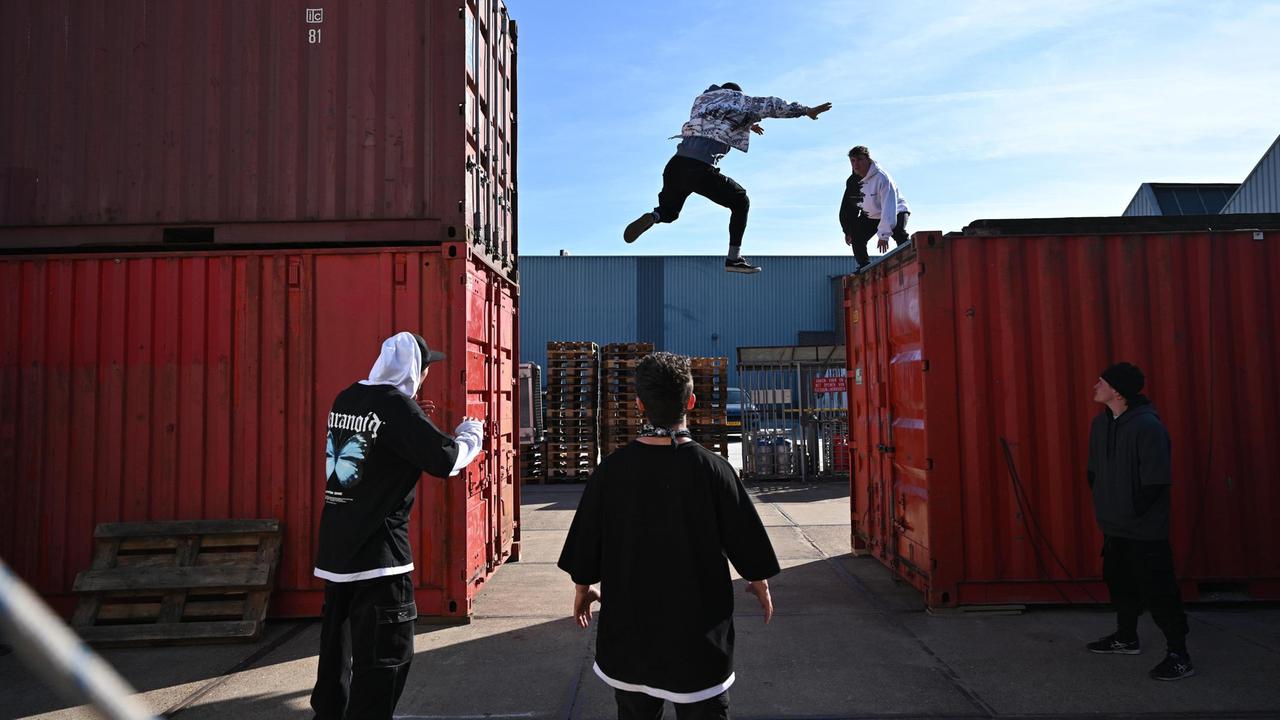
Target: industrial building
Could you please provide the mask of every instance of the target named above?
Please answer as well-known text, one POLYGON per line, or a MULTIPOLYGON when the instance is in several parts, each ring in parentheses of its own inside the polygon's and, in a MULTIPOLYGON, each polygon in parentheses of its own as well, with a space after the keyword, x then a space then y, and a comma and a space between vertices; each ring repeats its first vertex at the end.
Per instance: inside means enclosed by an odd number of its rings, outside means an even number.
POLYGON ((723 271, 723 256, 523 256, 520 260, 521 296, 520 360, 545 366, 547 341, 652 342, 658 349, 694 356, 730 358, 730 385, 736 385, 736 347, 838 344, 842 316, 841 279, 855 268, 852 256, 759 256, 764 273, 745 277, 723 271))
POLYGON ((1163 216, 1274 213, 1280 212, 1280 137, 1277 138, 1242 183, 1143 183, 1121 215, 1125 216, 1163 216))

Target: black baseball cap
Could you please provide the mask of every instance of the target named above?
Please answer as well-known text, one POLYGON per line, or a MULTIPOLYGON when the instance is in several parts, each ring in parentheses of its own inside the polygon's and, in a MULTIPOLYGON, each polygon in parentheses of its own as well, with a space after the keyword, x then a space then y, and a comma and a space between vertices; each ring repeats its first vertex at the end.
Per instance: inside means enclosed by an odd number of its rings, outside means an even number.
POLYGON ((440 352, 431 350, 423 337, 416 333, 411 333, 419 347, 422 360, 422 364, 424 367, 428 364, 446 359, 446 355, 440 352))

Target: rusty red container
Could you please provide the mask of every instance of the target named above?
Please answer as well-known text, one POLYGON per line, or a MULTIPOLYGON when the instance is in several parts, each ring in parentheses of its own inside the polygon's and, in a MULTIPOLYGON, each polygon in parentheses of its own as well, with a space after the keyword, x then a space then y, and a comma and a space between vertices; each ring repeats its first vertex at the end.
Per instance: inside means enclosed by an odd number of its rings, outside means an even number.
MULTIPOLYGON (((0 4, 0 44, 7 50, 0 88, 0 226, 141 225, 179 226, 174 239, 213 239, 231 224, 261 222, 420 220, 421 240, 470 240, 503 263, 516 253, 514 224, 516 100, 514 95, 516 28, 499 0, 335 2, 331 0, 215 0, 195 3, 152 0, 90 0, 69 3, 22 0, 0 4)), ((5 237, 3 243, 38 240, 46 245, 65 244, 76 235, 48 233, 5 237)))
POLYGON ((1274 411, 1280 396, 1280 216, 1259 215, 1191 219, 1088 218, 1059 221, 985 221, 956 234, 917 233, 912 244, 845 282, 853 540, 855 551, 870 553, 923 592, 928 605, 1107 602, 1101 576, 1100 541, 1085 473, 1088 428, 1101 407, 1092 402, 1092 387, 1101 369, 1115 360, 1133 361, 1147 372, 1147 391, 1172 435, 1174 472, 1172 537, 1177 572, 1187 598, 1280 598, 1280 536, 1273 521, 1280 513, 1280 419, 1274 411))
POLYGON ((0 556, 64 613, 71 609, 74 575, 90 565, 93 528, 104 521, 278 517, 286 535, 270 611, 276 616, 314 616, 320 612, 323 583, 311 575, 323 492, 325 419, 336 392, 367 375, 383 338, 399 330, 416 330, 449 357, 431 372, 419 397, 435 402, 434 421, 448 430, 465 414, 486 418, 484 453, 462 475, 446 480, 423 475, 411 521, 418 606, 424 616, 465 618, 477 591, 503 561, 518 553, 518 492, 514 400, 517 354, 517 289, 459 241, 429 248, 364 248, 0 256, 0 556))

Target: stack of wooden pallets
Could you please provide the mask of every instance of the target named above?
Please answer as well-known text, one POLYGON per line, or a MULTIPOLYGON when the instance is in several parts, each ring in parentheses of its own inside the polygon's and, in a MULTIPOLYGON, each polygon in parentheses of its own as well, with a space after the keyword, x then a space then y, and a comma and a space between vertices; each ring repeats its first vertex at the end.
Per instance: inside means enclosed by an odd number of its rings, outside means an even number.
POLYGON ((261 635, 280 553, 280 522, 273 520, 218 520, 105 523, 98 526, 94 535, 94 555, 91 568, 78 574, 74 588, 80 599, 71 624, 83 639, 94 644, 110 646, 257 640, 261 635))
POLYGON ((601 352, 602 377, 600 430, 603 454, 607 455, 635 439, 644 420, 636 405, 635 372, 640 360, 655 350, 653 344, 645 342, 630 343, 617 343, 605 345, 601 352))
POLYGON ((542 372, 541 367, 534 363, 521 363, 519 372, 520 418, 520 443, 519 458, 521 483, 538 483, 543 481, 544 475, 545 426, 543 408, 542 372))
POLYGON ((728 357, 697 358, 691 357, 690 362, 697 402, 688 417, 688 425, 695 441, 727 458, 728 454, 727 410, 728 392, 728 357))
POLYGON ((544 441, 538 440, 537 441, 521 442, 519 460, 520 464, 521 482, 526 483, 537 483, 542 482, 545 476, 544 453, 544 441))
POLYGON ((593 342, 552 342, 547 343, 547 395, 544 409, 546 426, 546 449, 544 459, 544 475, 549 481, 564 480, 570 481, 583 480, 595 469, 598 460, 597 423, 597 410, 599 395, 599 347, 593 342))

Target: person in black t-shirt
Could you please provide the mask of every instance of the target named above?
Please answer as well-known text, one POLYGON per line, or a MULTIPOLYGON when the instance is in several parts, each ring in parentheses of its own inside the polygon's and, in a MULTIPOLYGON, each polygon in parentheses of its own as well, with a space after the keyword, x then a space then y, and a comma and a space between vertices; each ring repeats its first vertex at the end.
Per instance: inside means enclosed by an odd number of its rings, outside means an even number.
POLYGON ((601 600, 594 672, 615 691, 619 719, 661 717, 663 701, 673 701, 679 719, 728 718, 728 689, 734 682, 733 591, 729 563, 748 581, 746 591, 757 596, 767 624, 774 613, 767 579, 779 573, 778 559, 750 498, 729 462, 692 441, 685 424, 685 412, 695 404, 688 359, 663 352, 644 357, 637 369, 636 383, 640 410, 651 423, 638 439, 608 456, 588 481, 557 565, 575 582, 574 615, 580 627, 589 627, 592 603, 601 600), (590 588, 600 582, 600 593, 590 588))
POLYGON ((414 568, 408 534, 409 516, 421 472, 443 477, 456 475, 481 452, 483 422, 466 416, 450 437, 437 428, 414 400, 431 363, 445 358, 416 333, 402 332, 386 340, 368 378, 346 388, 336 396, 327 423, 324 503, 314 575, 326 579, 319 667, 310 703, 318 718, 391 718, 407 677, 413 653, 413 622, 417 616, 411 572, 414 568))

